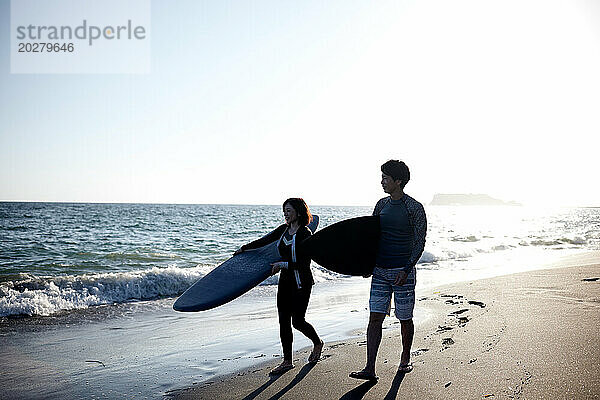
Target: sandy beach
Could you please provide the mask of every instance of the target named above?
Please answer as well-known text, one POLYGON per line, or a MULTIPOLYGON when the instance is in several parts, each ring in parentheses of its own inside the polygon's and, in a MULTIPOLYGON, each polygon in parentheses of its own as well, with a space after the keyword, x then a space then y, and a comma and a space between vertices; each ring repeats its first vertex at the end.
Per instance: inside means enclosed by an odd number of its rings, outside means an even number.
POLYGON ((377 363, 378 385, 370 385, 348 378, 348 372, 362 368, 365 358, 365 330, 368 317, 369 280, 358 277, 315 284, 307 317, 326 343, 322 359, 316 366, 306 366, 310 342, 297 332, 294 337, 295 369, 272 381, 266 373, 280 361, 281 355, 275 301, 276 285, 259 286, 233 302, 203 313, 179 313, 172 310, 173 298, 96 307, 49 317, 7 318, 0 327, 1 399, 118 398, 157 399, 167 397, 204 399, 303 398, 517 398, 593 398, 600 393, 597 372, 599 364, 598 335, 600 283, 600 252, 592 251, 570 255, 554 252, 552 263, 532 264, 513 255, 502 269, 487 257, 473 259, 474 265, 492 265, 486 270, 471 269, 471 282, 464 279, 468 270, 431 271, 421 266, 415 312, 416 335, 413 350, 414 371, 405 377, 396 373, 401 350, 399 325, 395 318, 387 318, 384 324, 384 339, 377 363), (481 276, 486 273, 507 274, 502 276, 481 276))
POLYGON ((363 382, 348 378, 348 372, 363 368, 365 357, 364 333, 358 338, 326 344, 322 358, 317 365, 307 365, 308 347, 295 353, 295 368, 278 378, 269 378, 267 374, 278 363, 275 359, 231 375, 198 384, 186 389, 170 392, 170 396, 179 399, 395 399, 595 399, 600 397, 600 266, 596 253, 570 267, 531 271, 493 278, 447 285, 433 289, 419 299, 417 306, 426 316, 416 327, 412 359, 414 370, 408 374, 398 373, 397 368, 401 349, 400 332, 395 323, 385 329, 377 364, 378 384, 363 382))

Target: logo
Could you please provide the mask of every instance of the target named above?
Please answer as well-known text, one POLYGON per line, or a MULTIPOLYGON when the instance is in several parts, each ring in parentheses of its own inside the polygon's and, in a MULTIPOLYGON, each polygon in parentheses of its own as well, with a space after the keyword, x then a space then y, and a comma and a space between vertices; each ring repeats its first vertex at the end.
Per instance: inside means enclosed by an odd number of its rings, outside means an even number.
POLYGON ((11 73, 150 73, 150 0, 51 0, 47 1, 33 0, 11 0, 11 73))

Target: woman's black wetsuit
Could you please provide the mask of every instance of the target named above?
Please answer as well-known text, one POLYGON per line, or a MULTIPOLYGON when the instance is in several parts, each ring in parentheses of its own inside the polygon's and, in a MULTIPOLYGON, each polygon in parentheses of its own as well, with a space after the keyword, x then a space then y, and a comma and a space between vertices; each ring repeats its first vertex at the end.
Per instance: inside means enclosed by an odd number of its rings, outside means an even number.
POLYGON ((292 343, 293 339, 292 326, 301 332, 316 345, 321 342, 315 330, 305 319, 305 315, 309 302, 312 286, 314 282, 310 268, 310 258, 298 251, 297 245, 310 236, 311 232, 306 226, 300 227, 295 235, 289 235, 287 225, 283 224, 266 236, 243 246, 242 251, 257 248, 273 242, 278 241, 278 249, 283 261, 288 263, 288 269, 281 269, 279 280, 277 296, 277 304, 280 328, 280 336, 285 360, 292 360, 292 343))

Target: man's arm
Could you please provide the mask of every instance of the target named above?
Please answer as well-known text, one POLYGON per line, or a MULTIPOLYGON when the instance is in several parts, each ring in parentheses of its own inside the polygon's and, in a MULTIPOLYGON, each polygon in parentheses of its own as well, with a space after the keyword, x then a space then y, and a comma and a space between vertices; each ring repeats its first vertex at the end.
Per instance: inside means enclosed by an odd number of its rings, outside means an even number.
POLYGON ((425 242, 426 241, 427 225, 426 215, 423 206, 418 202, 414 212, 413 228, 414 238, 414 242, 409 260, 404 270, 405 272, 410 273, 420 258, 424 250, 425 242))
POLYGON ((381 198, 376 204, 374 210, 372 214, 374 216, 379 215, 388 198, 381 198))

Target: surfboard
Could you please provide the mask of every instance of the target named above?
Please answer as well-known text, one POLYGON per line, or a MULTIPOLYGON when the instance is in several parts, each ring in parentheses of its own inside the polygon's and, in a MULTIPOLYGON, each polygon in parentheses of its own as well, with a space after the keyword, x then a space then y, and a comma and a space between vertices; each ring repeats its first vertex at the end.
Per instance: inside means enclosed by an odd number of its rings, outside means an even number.
MULTIPOLYGON (((260 248, 245 251, 227 260, 200 279, 184 292, 173 304, 173 309, 177 311, 189 312, 209 310, 229 302, 245 293, 263 281, 271 275, 271 264, 282 259, 277 248, 278 243, 274 242, 260 248)), ((317 229, 319 221, 318 215, 313 215, 313 219, 308 227, 313 233, 317 229)))
POLYGON ((348 275, 362 276, 371 273, 375 265, 376 254, 380 235, 380 221, 379 216, 364 216, 341 221, 325 227, 301 243, 301 249, 309 254, 313 261, 325 268, 341 274, 348 275))

